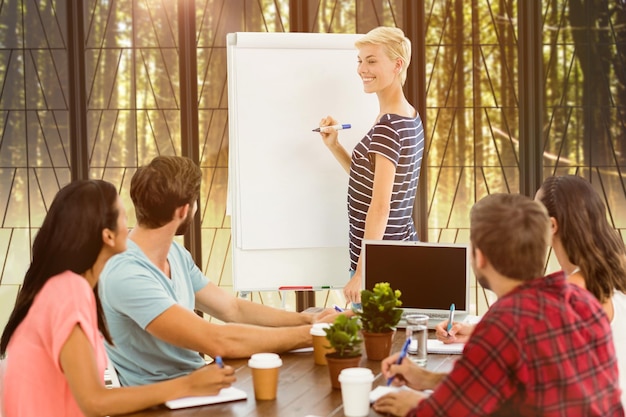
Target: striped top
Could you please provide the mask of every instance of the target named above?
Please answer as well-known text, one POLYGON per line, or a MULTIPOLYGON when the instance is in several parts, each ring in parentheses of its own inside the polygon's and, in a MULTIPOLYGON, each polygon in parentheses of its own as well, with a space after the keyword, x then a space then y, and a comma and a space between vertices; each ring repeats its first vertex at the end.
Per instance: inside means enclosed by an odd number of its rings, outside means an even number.
POLYGON ((395 114, 385 114, 380 119, 355 147, 352 153, 347 204, 348 208, 351 269, 355 270, 360 255, 365 226, 365 219, 371 203, 374 177, 374 154, 380 154, 392 161, 396 167, 389 218, 383 240, 418 240, 413 222, 412 213, 424 149, 424 130, 419 114, 414 118, 403 117, 395 114))

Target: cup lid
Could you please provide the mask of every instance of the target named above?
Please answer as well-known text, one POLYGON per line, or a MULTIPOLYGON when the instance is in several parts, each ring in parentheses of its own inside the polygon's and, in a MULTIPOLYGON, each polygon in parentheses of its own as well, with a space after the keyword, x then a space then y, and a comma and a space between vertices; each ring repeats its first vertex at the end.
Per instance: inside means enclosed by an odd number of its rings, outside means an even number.
POLYGON ((261 369, 265 369, 276 368, 282 366, 282 360, 278 354, 272 353, 258 353, 252 355, 248 362, 248 366, 251 368, 261 369))
POLYGON ((372 382, 374 378, 372 371, 368 368, 354 367, 350 368, 343 369, 340 373, 338 378, 339 382, 372 382))
POLYGON ((328 328, 330 327, 330 323, 317 323, 313 324, 310 330, 310 334, 316 336, 326 336, 326 334, 324 330, 324 328, 328 328))

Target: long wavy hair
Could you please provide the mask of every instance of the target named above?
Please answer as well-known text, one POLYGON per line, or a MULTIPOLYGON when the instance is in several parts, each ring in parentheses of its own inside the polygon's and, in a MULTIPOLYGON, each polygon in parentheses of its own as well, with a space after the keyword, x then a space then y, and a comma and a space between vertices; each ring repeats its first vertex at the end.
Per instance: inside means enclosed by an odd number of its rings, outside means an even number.
MULTIPOLYGON (((9 341, 17 328, 27 315, 36 296, 50 278, 68 270, 80 275, 93 266, 103 246, 102 231, 106 228, 116 231, 119 211, 116 206, 117 192, 113 184, 100 180, 80 180, 71 183, 61 189, 55 196, 41 227, 34 240, 32 252, 32 261, 26 274, 14 308, 0 340, 0 356, 5 354, 9 341)), ((96 301, 99 330, 108 342, 112 343, 98 294, 97 284, 94 291, 96 301)))
POLYGON ((558 226, 557 234, 571 263, 579 267, 587 288, 602 304, 612 296, 614 289, 626 292, 626 251, 624 243, 617 232, 608 222, 606 208, 602 199, 587 180, 573 175, 547 177, 541 187, 540 200, 546 207, 550 216, 556 219, 558 226))

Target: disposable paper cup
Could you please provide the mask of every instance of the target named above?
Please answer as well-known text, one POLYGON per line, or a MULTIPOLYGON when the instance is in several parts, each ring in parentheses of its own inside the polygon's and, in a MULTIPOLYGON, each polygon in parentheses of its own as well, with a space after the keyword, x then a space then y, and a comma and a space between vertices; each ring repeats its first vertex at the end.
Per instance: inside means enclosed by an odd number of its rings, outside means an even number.
POLYGON ((312 337, 314 353, 314 360, 315 364, 322 365, 327 365, 327 361, 325 356, 327 353, 331 353, 335 351, 333 348, 329 347, 329 342, 326 337, 324 329, 330 327, 330 323, 317 323, 312 326, 310 333, 312 337))
POLYGON ((342 400, 344 407, 344 413, 346 417, 361 417, 368 416, 370 407, 369 395, 372 387, 372 383, 374 379, 374 375, 370 369, 366 368, 355 367, 342 370, 338 378, 341 385, 342 400))
POLYGON ((252 355, 248 362, 248 366, 252 369, 253 383, 256 400, 272 400, 276 399, 279 373, 279 369, 282 365, 282 361, 278 355, 273 353, 258 353, 252 355))

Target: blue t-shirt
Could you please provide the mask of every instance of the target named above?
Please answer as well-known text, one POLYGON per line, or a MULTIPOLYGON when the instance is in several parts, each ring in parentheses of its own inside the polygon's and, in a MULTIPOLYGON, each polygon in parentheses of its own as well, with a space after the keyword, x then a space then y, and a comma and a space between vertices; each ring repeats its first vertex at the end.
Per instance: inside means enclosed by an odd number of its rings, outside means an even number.
POLYGON ((380 119, 357 145, 352 152, 347 204, 348 208, 351 269, 355 269, 360 255, 365 226, 365 219, 371 203, 374 178, 374 154, 379 154, 390 160, 395 165, 396 170, 390 204, 390 212, 383 240, 417 240, 417 234, 413 223, 412 214, 424 149, 424 129, 419 113, 414 119, 393 114, 385 114, 380 119))
POLYGON ((175 304, 192 311, 195 306, 195 293, 207 285, 209 281, 195 264, 189 252, 182 246, 174 241, 168 253, 171 276, 171 280, 150 261, 136 244, 129 239, 127 251, 112 257, 107 263, 101 274, 98 286, 102 304, 114 345, 106 345, 107 352, 117 371, 122 385, 142 385, 184 375, 204 365, 204 361, 198 352, 174 346, 151 335, 145 329, 156 317, 175 304))

